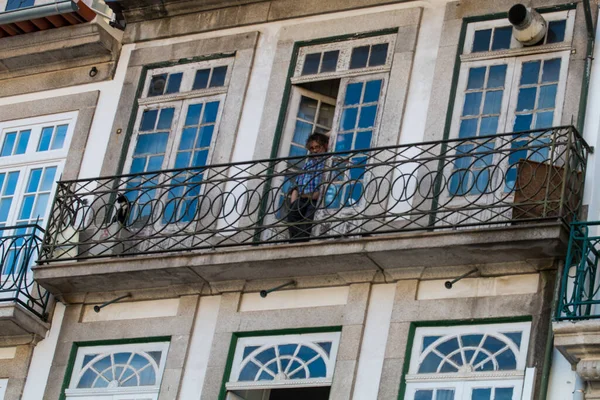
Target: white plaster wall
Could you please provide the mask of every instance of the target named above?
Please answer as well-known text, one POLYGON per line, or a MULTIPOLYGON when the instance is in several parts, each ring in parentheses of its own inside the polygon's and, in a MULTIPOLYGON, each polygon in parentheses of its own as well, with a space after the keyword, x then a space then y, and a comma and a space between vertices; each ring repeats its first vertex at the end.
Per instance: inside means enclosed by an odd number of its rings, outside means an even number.
POLYGON ((212 296, 208 297, 202 297, 196 314, 192 335, 185 363, 179 398, 189 400, 200 399, 206 372, 215 331, 220 306, 221 296, 212 296))
POLYGON ((547 400, 584 400, 583 391, 584 387, 584 383, 572 368, 568 361, 562 356, 558 350, 554 349, 547 396, 547 400))
POLYGON ((600 46, 597 45, 600 40, 600 29, 596 29, 596 44, 593 56, 595 60, 592 65, 591 77, 586 114, 586 118, 584 128, 583 135, 588 144, 595 147, 596 153, 588 155, 588 167, 586 173, 584 200, 583 204, 588 204, 589 207, 587 220, 593 221, 600 220, 600 191, 598 190, 595 178, 600 170, 600 158, 597 154, 600 144, 600 111, 600 77, 600 46))
POLYGON ((54 312, 51 327, 47 334, 46 338, 38 343, 34 350, 28 372, 23 394, 21 400, 39 400, 43 398, 44 392, 46 387, 51 366, 58 340, 66 307, 62 303, 57 303, 54 312))
POLYGON ((368 399, 376 399, 378 395, 388 336, 394 301, 396 284, 383 284, 381 285, 374 285, 371 290, 360 354, 358 364, 357 375, 353 397, 354 400, 368 399))

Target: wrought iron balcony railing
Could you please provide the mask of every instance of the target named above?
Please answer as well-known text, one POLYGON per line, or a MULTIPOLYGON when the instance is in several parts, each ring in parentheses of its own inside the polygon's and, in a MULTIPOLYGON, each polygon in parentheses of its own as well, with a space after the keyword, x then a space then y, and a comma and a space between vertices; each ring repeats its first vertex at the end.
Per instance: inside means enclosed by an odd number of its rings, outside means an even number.
POLYGON ((37 225, 21 225, 17 226, 0 228, 0 257, 1 262, 0 287, 0 302, 14 302, 19 304, 44 320, 46 319, 46 311, 50 294, 33 280, 31 268, 37 258, 40 251, 43 239, 44 230, 37 225))
POLYGON ((600 318, 600 283, 598 279, 598 265, 600 257, 600 221, 592 222, 575 222, 571 224, 570 240, 561 283, 561 289, 556 316, 556 320, 574 320, 600 318))
POLYGON ((559 127, 551 129, 367 149, 299 157, 272 159, 79 180, 59 182, 40 258, 40 263, 81 259, 300 241, 310 235, 313 240, 425 230, 435 230, 517 224, 534 221, 555 220, 570 222, 580 207, 588 147, 573 127, 559 127), (310 203, 312 209, 299 218, 297 204, 290 205, 291 189, 301 181, 316 183, 319 200, 302 199, 303 204, 310 203), (303 175, 301 167, 308 158, 319 168, 310 175, 303 175))

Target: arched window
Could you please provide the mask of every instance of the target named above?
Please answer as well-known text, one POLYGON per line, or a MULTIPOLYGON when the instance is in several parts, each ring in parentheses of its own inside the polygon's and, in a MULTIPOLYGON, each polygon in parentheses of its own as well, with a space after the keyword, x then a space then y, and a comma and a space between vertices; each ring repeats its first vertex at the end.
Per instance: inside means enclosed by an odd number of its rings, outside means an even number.
POLYGON ((526 358, 529 339, 530 323, 512 323, 506 324, 472 325, 445 327, 421 327, 416 329, 409 371, 406 377, 406 400, 520 400, 526 366, 526 358))
POLYGON ((237 344, 233 362, 232 371, 227 384, 228 389, 266 389, 288 385, 296 387, 325 386, 331 384, 335 363, 340 332, 322 333, 277 336, 248 337, 239 339, 237 344))
POLYGON ((80 399, 91 398, 95 399, 104 398, 112 400, 120 398, 119 396, 130 394, 134 395, 143 394, 149 400, 157 399, 164 368, 169 343, 162 343, 149 343, 126 345, 80 347, 78 351, 74 369, 69 386, 66 391, 67 399, 75 398, 80 399))

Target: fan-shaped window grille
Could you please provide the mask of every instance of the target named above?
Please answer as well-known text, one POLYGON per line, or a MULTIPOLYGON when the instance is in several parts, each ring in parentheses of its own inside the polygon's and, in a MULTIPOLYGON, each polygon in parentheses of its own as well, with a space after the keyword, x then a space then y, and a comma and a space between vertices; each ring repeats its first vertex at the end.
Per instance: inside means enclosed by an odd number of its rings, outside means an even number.
POLYGON ((444 336, 423 336, 423 343, 424 350, 421 355, 421 361, 419 366, 418 373, 444 373, 517 370, 517 357, 520 351, 522 332, 506 332, 504 333, 474 333, 456 334, 444 336))
POLYGON ((309 386, 317 383, 326 384, 331 382, 336 357, 339 338, 339 332, 331 333, 257 337, 242 338, 238 341, 232 371, 228 385, 229 388, 252 387, 270 387, 288 384, 296 386, 309 386))
POLYGON ((166 359, 169 343, 148 343, 125 345, 79 347, 70 384, 66 392, 68 399, 72 396, 90 395, 101 396, 105 394, 110 396, 140 393, 158 393, 166 359))

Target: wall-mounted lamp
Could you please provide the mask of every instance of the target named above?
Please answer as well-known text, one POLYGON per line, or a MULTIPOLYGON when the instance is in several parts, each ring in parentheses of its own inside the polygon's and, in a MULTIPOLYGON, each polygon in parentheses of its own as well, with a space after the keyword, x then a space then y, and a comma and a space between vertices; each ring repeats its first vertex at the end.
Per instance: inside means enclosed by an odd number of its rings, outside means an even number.
POLYGON ((447 289, 452 289, 454 283, 455 283, 472 274, 478 271, 478 270, 479 269, 475 268, 458 277, 451 281, 446 281, 444 285, 447 289))
POLYGON ((128 294, 124 295, 107 302, 103 303, 104 304, 94 306, 94 308, 93 308, 96 313, 98 313, 102 310, 101 309, 109 305, 117 302, 121 300, 132 296, 131 295, 129 292, 128 294))
POLYGON ((260 295, 262 298, 266 298, 269 293, 273 292, 288 286, 297 284, 296 283, 296 281, 292 280, 284 284, 278 286, 271 289, 265 290, 260 291, 260 295))
POLYGON ((91 68, 89 72, 89 76, 93 78, 94 77, 98 74, 98 70, 95 66, 91 68))

